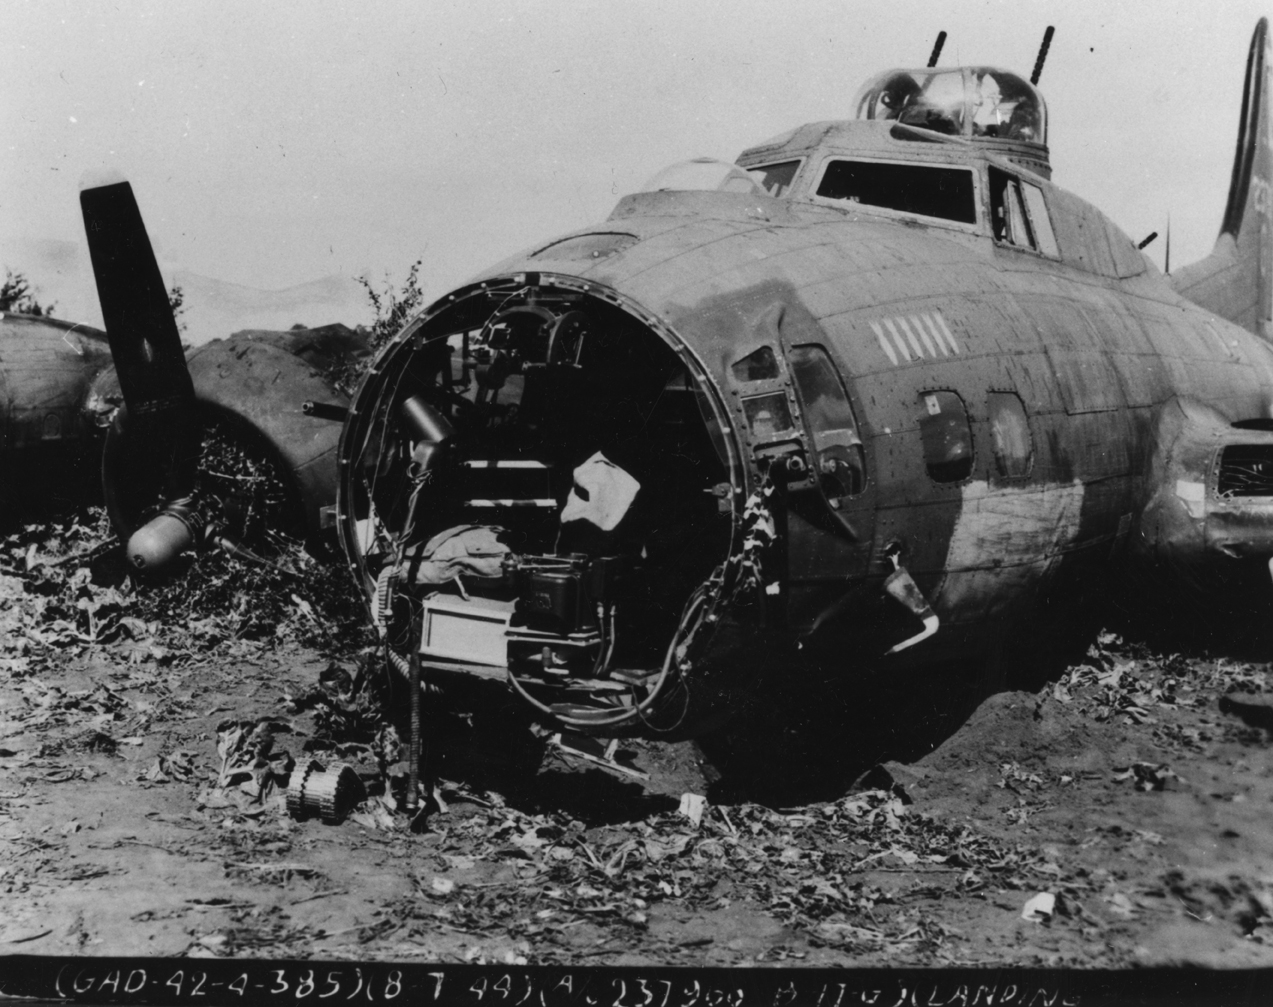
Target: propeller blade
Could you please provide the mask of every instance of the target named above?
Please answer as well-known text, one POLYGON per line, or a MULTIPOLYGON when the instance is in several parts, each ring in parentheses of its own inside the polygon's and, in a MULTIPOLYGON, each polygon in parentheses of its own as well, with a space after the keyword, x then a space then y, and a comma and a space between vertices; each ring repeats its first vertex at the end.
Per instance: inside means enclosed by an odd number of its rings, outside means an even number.
POLYGON ((167 502, 187 498, 193 491, 200 441, 193 386, 168 296, 130 183, 122 180, 82 188, 80 198, 88 245, 106 331, 132 429, 163 470, 167 502))

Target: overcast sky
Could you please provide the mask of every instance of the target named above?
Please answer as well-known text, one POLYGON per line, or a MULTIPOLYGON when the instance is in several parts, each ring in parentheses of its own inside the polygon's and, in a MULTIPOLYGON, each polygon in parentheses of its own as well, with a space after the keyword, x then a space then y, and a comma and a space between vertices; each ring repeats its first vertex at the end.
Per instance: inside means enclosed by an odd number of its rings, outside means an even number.
POLYGON ((938 30, 950 33, 942 63, 996 64, 1028 75, 1046 24, 1058 29, 1040 85, 1049 101, 1054 181, 1099 205, 1136 240, 1172 221, 1172 261, 1179 266, 1207 253, 1219 228, 1235 141, 1245 58, 1251 30, 1266 8, 1259 3, 1077 2, 774 0, 436 3, 319 0, 291 3, 66 2, 6 0, 0 53, 0 264, 25 270, 67 318, 98 320, 76 197, 84 173, 114 167, 131 179, 163 267, 259 288, 279 289, 334 274, 400 278, 419 257, 428 294, 437 296, 486 265, 536 241, 605 218, 616 200, 668 164, 695 156, 736 157, 741 149, 802 122, 848 116, 859 84, 882 68, 924 65, 938 30))

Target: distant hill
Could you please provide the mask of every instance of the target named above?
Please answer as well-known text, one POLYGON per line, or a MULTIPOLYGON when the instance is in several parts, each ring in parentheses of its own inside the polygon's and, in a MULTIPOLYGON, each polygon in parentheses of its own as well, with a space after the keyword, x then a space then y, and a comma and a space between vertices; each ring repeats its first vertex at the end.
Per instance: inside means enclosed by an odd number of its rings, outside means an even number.
MULTIPOLYGON (((281 290, 267 290, 223 281, 185 270, 172 270, 161 262, 161 270, 169 284, 182 287, 185 306, 180 320, 185 324, 184 341, 197 345, 245 329, 286 330, 297 324, 312 327, 338 322, 351 327, 372 322, 373 314, 362 287, 351 277, 334 274, 281 290)), ((55 303, 55 317, 98 327, 103 325, 86 249, 79 243, 61 240, 18 238, 7 241, 0 251, 0 265, 24 274, 33 286, 40 303, 55 303)))
POLYGON ((173 273, 171 282, 182 288, 184 303, 180 321, 186 325, 184 339, 195 346, 211 339, 225 337, 241 329, 285 330, 297 325, 312 327, 339 322, 351 327, 372 322, 373 314, 363 288, 352 278, 333 275, 281 290, 264 290, 218 280, 187 271, 173 273))

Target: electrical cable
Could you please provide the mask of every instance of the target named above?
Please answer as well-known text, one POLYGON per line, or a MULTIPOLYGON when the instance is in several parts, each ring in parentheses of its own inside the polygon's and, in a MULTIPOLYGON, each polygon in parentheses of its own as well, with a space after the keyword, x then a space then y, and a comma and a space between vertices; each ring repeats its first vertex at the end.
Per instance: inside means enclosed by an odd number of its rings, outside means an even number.
POLYGON ((596 606, 599 630, 598 652, 591 671, 590 678, 597 679, 602 669, 606 665, 606 648, 607 632, 605 618, 605 609, 603 603, 598 602, 596 606))
POLYGON ((697 609, 708 597, 711 586, 717 579, 718 570, 698 587, 687 601, 680 623, 669 644, 659 677, 648 693, 647 697, 630 710, 625 709, 618 717, 606 717, 606 711, 599 711, 596 718, 560 714, 547 705, 537 700, 526 691, 510 667, 508 671, 508 680, 518 694, 533 706, 569 726, 596 727, 618 726, 639 718, 644 720, 644 713, 655 701, 670 673, 678 643, 691 617, 697 609))

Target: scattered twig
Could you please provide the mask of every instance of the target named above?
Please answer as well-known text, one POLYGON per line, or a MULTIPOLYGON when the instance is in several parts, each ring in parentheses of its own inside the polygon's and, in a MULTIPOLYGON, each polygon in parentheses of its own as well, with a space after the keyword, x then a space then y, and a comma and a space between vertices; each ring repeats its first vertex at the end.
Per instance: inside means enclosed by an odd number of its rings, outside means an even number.
POLYGON ((300 899, 295 900, 290 904, 293 906, 319 899, 332 896, 344 895, 349 893, 348 889, 336 890, 316 893, 300 899))
POLYGON ((52 929, 48 929, 32 934, 6 939, 3 943, 15 944, 24 943, 39 939, 53 933, 52 929))
POLYGON ((582 848, 592 865, 598 869, 604 871, 604 865, 599 861, 588 844, 580 840, 577 845, 582 848))
POLYGON ((256 864, 241 862, 226 861, 226 866, 251 870, 270 871, 288 871, 296 873, 321 873, 315 867, 299 863, 279 863, 275 864, 261 863, 256 864))
POLYGON ((147 847, 157 849, 166 852, 174 852, 171 846, 166 846, 155 844, 133 839, 118 839, 110 846, 99 846, 95 844, 90 844, 90 848, 110 850, 121 845, 134 845, 147 847))

